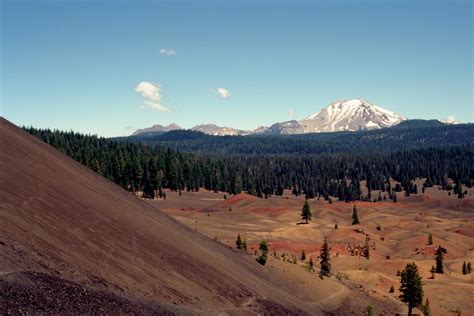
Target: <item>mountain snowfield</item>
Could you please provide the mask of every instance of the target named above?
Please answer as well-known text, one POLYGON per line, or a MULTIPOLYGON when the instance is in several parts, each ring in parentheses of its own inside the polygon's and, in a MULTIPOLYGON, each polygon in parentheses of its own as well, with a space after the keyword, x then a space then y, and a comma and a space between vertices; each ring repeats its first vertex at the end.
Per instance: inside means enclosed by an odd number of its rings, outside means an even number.
MULTIPOLYGON (((407 120, 407 118, 397 113, 387 110, 360 98, 345 100, 340 100, 332 103, 318 112, 301 120, 294 120, 276 123, 268 127, 261 126, 251 131, 241 130, 229 127, 223 127, 212 124, 205 124, 194 126, 191 130, 199 131, 206 134, 219 136, 252 135, 267 134, 271 135, 315 133, 328 132, 351 131, 380 129, 397 125, 401 122, 407 120)), ((154 132, 163 132, 182 128, 175 124, 171 124, 165 127, 158 125, 148 128, 138 130, 132 135, 154 132)), ((445 124, 460 124, 452 116, 447 119, 439 121, 445 124)))
POLYGON ((405 120, 406 118, 394 112, 382 108, 370 103, 365 100, 357 98, 349 100, 337 101, 331 104, 322 110, 299 122, 304 126, 306 133, 345 131, 352 131, 374 129, 384 128, 396 125, 405 120))
POLYGON ((268 128, 257 132, 260 134, 297 134, 344 131, 351 131, 377 129, 394 126, 407 119, 398 114, 372 104, 360 98, 347 100, 336 101, 320 111, 300 121, 295 120, 274 124, 268 128))

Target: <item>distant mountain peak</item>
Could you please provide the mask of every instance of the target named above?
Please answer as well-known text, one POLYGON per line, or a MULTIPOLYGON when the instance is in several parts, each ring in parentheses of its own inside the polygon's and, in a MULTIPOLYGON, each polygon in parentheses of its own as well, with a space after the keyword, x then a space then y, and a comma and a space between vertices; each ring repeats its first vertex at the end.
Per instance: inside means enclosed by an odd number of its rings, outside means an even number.
POLYGON ((396 125, 402 121, 406 120, 406 118, 394 112, 384 109, 361 98, 355 98, 353 99, 336 101, 330 104, 325 108, 301 121, 305 128, 305 132, 323 132, 346 131, 351 131, 373 129, 388 127, 396 125))
POLYGON ((152 127, 141 129, 139 129, 132 134, 133 135, 137 135, 146 133, 167 132, 174 130, 178 130, 182 129, 179 125, 175 123, 168 124, 170 125, 165 126, 158 124, 153 125, 152 127))
POLYGON ((198 131, 206 134, 218 136, 229 136, 246 135, 250 133, 249 131, 240 130, 229 127, 224 127, 218 126, 215 124, 203 124, 195 126, 190 130, 197 131, 198 131))

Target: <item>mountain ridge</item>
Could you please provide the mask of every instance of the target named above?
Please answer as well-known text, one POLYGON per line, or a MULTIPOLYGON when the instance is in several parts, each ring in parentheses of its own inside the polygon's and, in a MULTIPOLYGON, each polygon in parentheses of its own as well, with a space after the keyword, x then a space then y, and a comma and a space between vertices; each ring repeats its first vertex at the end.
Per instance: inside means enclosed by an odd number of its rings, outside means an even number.
MULTIPOLYGON (((190 128, 190 130, 202 132, 209 135, 220 136, 273 135, 300 134, 332 132, 370 130, 393 127, 409 119, 399 114, 371 103, 361 98, 355 98, 346 100, 339 100, 332 103, 323 108, 319 111, 300 120, 292 120, 281 122, 277 122, 269 126, 260 126, 252 130, 243 130, 230 127, 225 127, 214 124, 200 124, 190 128)), ((179 125, 172 123, 167 126, 157 125, 147 128, 137 130, 132 136, 167 132, 173 130, 182 129, 179 125)), ((453 117, 437 121, 445 125, 462 124, 453 117)))

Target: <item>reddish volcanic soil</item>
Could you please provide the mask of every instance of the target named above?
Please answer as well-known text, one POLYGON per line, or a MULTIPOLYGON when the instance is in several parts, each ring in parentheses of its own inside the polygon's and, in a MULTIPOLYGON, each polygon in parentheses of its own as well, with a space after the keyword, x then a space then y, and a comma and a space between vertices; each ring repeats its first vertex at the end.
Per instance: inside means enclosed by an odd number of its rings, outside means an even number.
MULTIPOLYGON (((314 274, 307 271, 305 267, 310 256, 318 268, 318 256, 324 237, 328 239, 332 254, 333 280, 342 285, 350 298, 351 308, 343 298, 330 306, 336 315, 347 314, 352 316, 369 304, 373 305, 378 313, 393 314, 397 312, 406 313, 406 306, 398 300, 399 279, 396 275, 407 263, 415 261, 423 277, 425 298, 429 298, 434 315, 447 315, 458 308, 466 315, 474 315, 474 274, 466 275, 461 274, 463 261, 474 263, 474 189, 468 189, 468 196, 462 200, 435 187, 426 189, 426 193, 405 197, 399 194, 397 203, 389 202, 356 202, 361 225, 350 225, 353 204, 335 201, 331 204, 317 199, 309 201, 313 215, 310 224, 301 224, 300 214, 304 199, 292 197, 288 191, 283 196, 262 199, 243 194, 228 197, 223 201, 224 194, 204 191, 194 193, 185 191, 180 198, 175 192, 167 192, 167 200, 156 200, 147 202, 164 210, 179 221, 193 229, 234 248, 237 233, 247 240, 249 254, 254 254, 261 240, 268 240, 271 255, 269 269, 283 269, 297 278, 312 280, 307 286, 317 291, 314 274), (434 263, 435 248, 440 245, 448 250, 445 256, 445 274, 436 276, 433 280, 429 271, 434 263), (180 211, 181 199, 201 201, 201 196, 206 196, 208 204, 195 208, 192 212, 180 211), (358 254, 365 242, 366 233, 370 236, 370 256, 369 260, 358 254), (429 233, 433 236, 433 245, 426 245, 429 233), (307 262, 300 261, 302 250, 306 252, 307 262), (394 293, 388 293, 391 285, 396 289, 394 293), (292 264, 293 257, 297 257, 297 264, 292 264), (223 199, 216 203, 211 197, 223 199)), ((422 181, 418 180, 418 187, 422 188, 422 181)), ((339 293, 338 298, 345 297, 344 293, 339 293)), ((378 196, 378 192, 373 192, 373 196, 378 196)))

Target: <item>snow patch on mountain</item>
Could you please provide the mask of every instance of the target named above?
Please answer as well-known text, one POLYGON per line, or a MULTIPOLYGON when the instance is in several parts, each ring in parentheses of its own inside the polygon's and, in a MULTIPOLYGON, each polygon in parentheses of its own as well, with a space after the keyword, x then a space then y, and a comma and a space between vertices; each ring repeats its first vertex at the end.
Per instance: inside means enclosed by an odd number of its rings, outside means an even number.
POLYGON ((382 108, 370 103, 363 99, 357 98, 355 99, 336 101, 320 111, 304 119, 300 122, 304 127, 306 133, 317 132, 352 131, 383 128, 396 125, 402 121, 406 120, 406 118, 394 112, 382 108))

